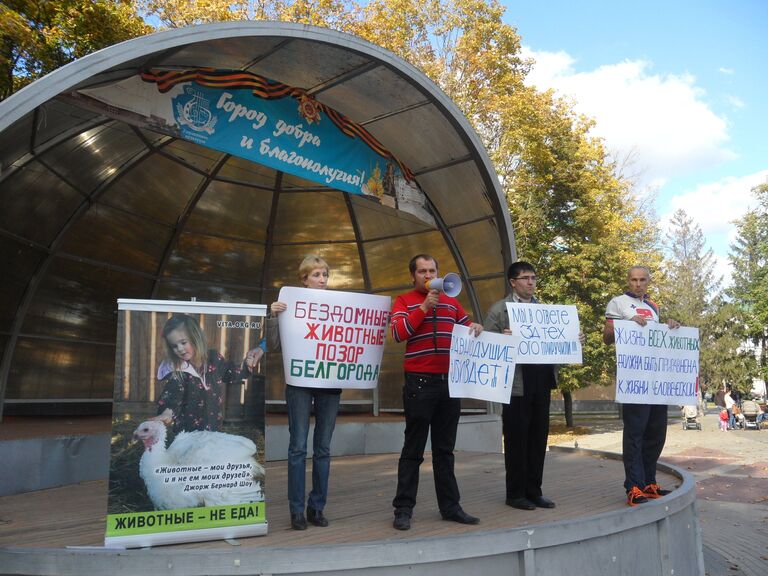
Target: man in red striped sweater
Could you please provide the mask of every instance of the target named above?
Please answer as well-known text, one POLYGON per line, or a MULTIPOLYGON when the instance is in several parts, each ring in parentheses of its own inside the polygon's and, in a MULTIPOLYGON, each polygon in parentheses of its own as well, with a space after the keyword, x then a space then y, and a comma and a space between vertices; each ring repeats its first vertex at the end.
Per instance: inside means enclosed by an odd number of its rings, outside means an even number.
POLYGON ((439 509, 443 519, 466 524, 478 524, 479 519, 468 514, 461 508, 459 491, 454 471, 454 449, 460 412, 460 400, 449 397, 448 380, 451 334, 455 324, 466 325, 475 336, 483 331, 482 325, 472 323, 458 300, 436 290, 429 290, 426 284, 437 276, 438 264, 432 256, 420 253, 411 259, 409 266, 415 289, 397 297, 391 315, 391 327, 393 338, 399 342, 406 341, 404 366, 405 376, 403 403, 406 421, 404 444, 399 462, 397 491, 393 502, 395 518, 393 524, 396 530, 409 530, 418 487, 419 469, 422 462, 427 438, 431 428, 432 457, 435 486, 439 509))

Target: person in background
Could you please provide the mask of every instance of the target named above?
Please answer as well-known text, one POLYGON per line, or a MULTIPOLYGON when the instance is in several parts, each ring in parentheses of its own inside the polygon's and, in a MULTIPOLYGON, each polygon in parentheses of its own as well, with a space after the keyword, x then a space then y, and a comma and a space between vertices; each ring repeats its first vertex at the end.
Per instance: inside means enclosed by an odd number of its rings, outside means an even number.
POLYGON ((721 387, 715 394, 713 400, 715 406, 719 409, 725 409, 725 399, 724 401, 725 394, 725 390, 721 387))
POLYGON ((719 414, 719 429, 722 431, 728 431, 728 413, 726 409, 722 407, 719 414))
POLYGON ((726 386, 726 390, 724 398, 724 404, 728 414, 728 423, 729 429, 736 429, 737 425, 734 413, 734 407, 736 403, 732 396, 732 389, 730 385, 726 386))

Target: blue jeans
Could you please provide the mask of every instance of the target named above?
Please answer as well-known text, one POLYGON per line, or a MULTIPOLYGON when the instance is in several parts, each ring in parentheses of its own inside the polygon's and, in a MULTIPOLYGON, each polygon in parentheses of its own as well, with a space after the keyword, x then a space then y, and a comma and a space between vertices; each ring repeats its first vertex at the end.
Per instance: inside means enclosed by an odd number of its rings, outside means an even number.
POLYGON ((291 514, 304 513, 307 443, 311 411, 314 400, 315 424, 313 443, 312 486, 307 505, 318 511, 324 510, 327 498, 330 463, 330 445, 340 401, 340 394, 319 389, 287 385, 286 390, 289 424, 288 473, 288 500, 291 514))

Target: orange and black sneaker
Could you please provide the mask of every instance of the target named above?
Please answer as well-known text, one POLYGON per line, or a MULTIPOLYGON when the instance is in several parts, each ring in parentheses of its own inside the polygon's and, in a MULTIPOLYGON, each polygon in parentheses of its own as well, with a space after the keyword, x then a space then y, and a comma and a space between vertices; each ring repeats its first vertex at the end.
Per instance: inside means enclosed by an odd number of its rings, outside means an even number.
POLYGON ((647 495, 637 487, 635 485, 631 490, 627 492, 627 504, 630 506, 635 506, 639 504, 647 503, 649 501, 647 495))
POLYGON ((646 486, 643 491, 644 495, 648 498, 656 499, 667 495, 672 492, 669 490, 662 489, 659 485, 654 483, 646 486))

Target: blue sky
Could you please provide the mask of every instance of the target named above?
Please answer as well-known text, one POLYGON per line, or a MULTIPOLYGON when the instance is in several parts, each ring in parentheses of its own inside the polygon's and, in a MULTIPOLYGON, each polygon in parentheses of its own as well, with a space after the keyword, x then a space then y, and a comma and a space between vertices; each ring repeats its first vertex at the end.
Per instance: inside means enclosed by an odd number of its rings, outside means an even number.
POLYGON ((551 88, 573 100, 577 110, 597 120, 593 133, 604 138, 609 151, 618 159, 628 159, 624 173, 635 177, 641 194, 655 194, 655 207, 663 228, 674 209, 683 208, 702 228, 727 278, 727 252, 735 234, 731 220, 740 217, 754 200, 749 189, 768 180, 768 2, 761 0, 678 0, 633 2, 588 0, 552 0, 534 1, 502 0, 507 9, 504 20, 518 29, 526 53, 537 61, 528 81, 540 88, 551 88))

